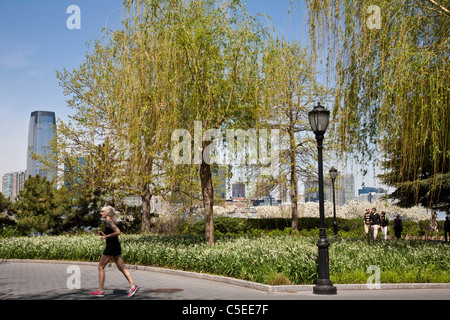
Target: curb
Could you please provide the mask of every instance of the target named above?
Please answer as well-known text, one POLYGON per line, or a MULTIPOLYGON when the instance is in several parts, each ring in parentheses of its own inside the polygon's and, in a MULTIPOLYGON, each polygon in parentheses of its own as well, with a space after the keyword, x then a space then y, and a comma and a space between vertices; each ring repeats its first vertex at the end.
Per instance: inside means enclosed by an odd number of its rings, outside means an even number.
MULTIPOLYGON (((169 269, 149 266, 134 265, 124 264, 129 269, 162 273, 193 278, 218 282, 244 287, 258 290, 270 293, 292 293, 302 291, 312 292, 314 285, 267 285, 239 279, 216 275, 193 272, 173 269, 169 269)), ((378 290, 401 289, 450 289, 450 283, 382 283, 377 286, 373 285, 370 287, 366 284, 335 284, 334 286, 339 290, 378 290)), ((0 259, 0 263, 36 263, 59 264, 70 264, 77 265, 98 266, 97 262, 76 261, 54 260, 13 259, 0 259)), ((116 268, 114 263, 110 262, 106 266, 116 268)))

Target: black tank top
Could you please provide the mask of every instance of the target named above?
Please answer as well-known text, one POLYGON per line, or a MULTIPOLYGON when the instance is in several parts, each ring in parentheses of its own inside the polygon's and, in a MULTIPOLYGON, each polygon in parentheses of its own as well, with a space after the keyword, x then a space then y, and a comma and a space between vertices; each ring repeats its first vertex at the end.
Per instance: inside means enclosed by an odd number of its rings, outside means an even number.
MULTIPOLYGON (((119 243, 118 235, 113 237, 107 237, 106 240, 106 244, 109 245, 114 245, 119 243)), ((114 233, 114 230, 113 230, 107 226, 105 226, 105 235, 108 235, 114 233)))

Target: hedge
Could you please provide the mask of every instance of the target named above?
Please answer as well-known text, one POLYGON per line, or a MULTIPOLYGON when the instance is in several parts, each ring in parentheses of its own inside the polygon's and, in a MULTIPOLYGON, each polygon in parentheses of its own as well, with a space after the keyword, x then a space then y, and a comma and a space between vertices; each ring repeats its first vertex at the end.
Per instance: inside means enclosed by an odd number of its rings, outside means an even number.
MULTIPOLYGON (((277 230, 283 231, 287 228, 291 228, 291 219, 285 218, 262 218, 258 219, 246 218, 222 217, 216 217, 214 220, 214 231, 221 234, 251 234, 258 230, 264 232, 269 232, 277 230)), ((416 236, 423 236, 428 233, 429 219, 417 222, 413 221, 403 221, 403 235, 416 236)), ((363 235, 363 223, 362 219, 351 219, 337 218, 338 231, 343 232, 363 235)), ((205 232, 205 224, 204 220, 200 220, 192 224, 186 222, 179 224, 178 233, 180 234, 203 235, 205 232)), ((299 231, 311 231, 319 228, 320 224, 320 218, 304 217, 300 217, 298 220, 299 231)), ((325 225, 326 229, 333 229, 333 217, 325 217, 325 225)), ((444 221, 438 221, 440 233, 442 233, 444 221)), ((393 222, 390 220, 390 233, 393 233, 393 222)))

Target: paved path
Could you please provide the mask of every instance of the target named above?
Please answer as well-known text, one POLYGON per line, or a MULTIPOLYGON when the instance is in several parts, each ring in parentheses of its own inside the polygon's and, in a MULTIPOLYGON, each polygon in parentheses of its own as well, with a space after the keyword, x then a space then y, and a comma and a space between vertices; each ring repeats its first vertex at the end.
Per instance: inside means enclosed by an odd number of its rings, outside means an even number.
MULTIPOLYGON (((140 286, 140 290, 132 300, 305 300, 371 300, 375 299, 392 300, 450 300, 450 284, 443 284, 439 286, 421 286, 415 285, 407 289, 395 287, 388 289, 369 289, 364 286, 344 286, 336 285, 338 289, 338 294, 333 296, 324 296, 312 294, 312 286, 295 286, 289 287, 283 292, 267 292, 271 286, 264 286, 222 277, 206 276, 184 272, 166 273, 166 270, 156 268, 148 270, 133 269, 130 265, 129 270, 136 284, 140 286)), ((102 299, 90 296, 89 292, 98 288, 98 271, 95 263, 26 262, 17 262, 3 259, 0 263, 0 300, 15 300, 19 299, 34 300, 83 300, 102 299), (80 274, 79 281, 80 288, 70 288, 77 284, 74 280, 76 274, 80 274)), ((106 269, 105 291, 107 300, 120 300, 127 299, 128 283, 122 273, 118 271, 114 264, 110 264, 106 269)))
POLYGON ((20 261, 0 260, 0 309, 11 310, 22 318, 33 318, 42 314, 46 319, 77 318, 107 318, 124 319, 131 318, 199 319, 273 319, 305 318, 305 314, 317 313, 322 318, 345 314, 346 319, 360 318, 361 314, 358 308, 372 310, 375 300, 387 300, 380 303, 392 314, 393 310, 400 310, 403 317, 411 319, 417 316, 417 311, 426 308, 434 310, 435 316, 444 315, 450 296, 450 283, 436 286, 412 286, 408 289, 391 289, 384 289, 387 285, 382 285, 382 289, 369 289, 365 286, 350 286, 337 285, 338 295, 330 296, 313 295, 311 286, 290 286, 272 287, 228 278, 154 268, 128 266, 134 280, 141 288, 133 298, 127 298, 129 287, 124 275, 112 264, 106 268, 105 297, 101 298, 90 296, 89 292, 98 288, 98 271, 95 263, 44 261, 20 261), (78 282, 72 280, 79 274, 80 288, 70 288, 78 282), (359 300, 356 309, 354 300, 359 300), (335 300, 333 304, 324 300, 335 300), (430 300, 435 302, 431 307, 430 300))

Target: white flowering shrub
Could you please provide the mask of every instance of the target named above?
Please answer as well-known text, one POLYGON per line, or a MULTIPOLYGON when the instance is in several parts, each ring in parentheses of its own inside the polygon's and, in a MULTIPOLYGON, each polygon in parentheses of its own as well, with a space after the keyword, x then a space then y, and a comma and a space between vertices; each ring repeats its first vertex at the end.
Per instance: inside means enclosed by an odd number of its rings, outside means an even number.
MULTIPOLYGON (((380 215, 382 211, 386 212, 387 219, 393 219, 398 214, 405 220, 418 221, 422 220, 429 219, 429 215, 426 213, 426 209, 421 207, 403 208, 397 206, 393 204, 386 201, 380 200, 371 203, 367 202, 361 202, 353 200, 343 206, 336 206, 336 216, 342 218, 350 219, 355 218, 363 218, 366 208, 371 208, 375 207, 380 215)), ((332 216, 333 212, 333 208, 332 203, 327 202, 325 205, 325 211, 327 216, 332 216)))
MULTIPOLYGON (((376 208, 378 213, 385 211, 388 218, 393 219, 398 214, 405 220, 419 221, 430 218, 425 209, 420 207, 407 208, 401 208, 383 201, 379 201, 371 203, 367 202, 352 201, 342 206, 336 206, 336 217, 340 218, 349 219, 363 218, 366 208, 376 208)), ((262 218, 291 218, 291 206, 262 206, 260 207, 255 207, 257 213, 255 217, 262 218)), ((307 203, 298 203, 298 217, 319 217, 319 203, 307 202, 307 203)), ((325 202, 325 217, 333 217, 333 204, 329 202, 325 202)))
MULTIPOLYGON (((398 213, 403 220, 417 221, 429 219, 430 215, 423 207, 402 208, 386 201, 380 200, 370 203, 353 200, 342 206, 336 206, 336 217, 346 219, 362 219, 366 208, 376 208, 378 213, 385 211, 388 219, 392 221, 398 213)), ((285 218, 290 219, 292 215, 290 205, 270 206, 262 206, 241 208, 235 205, 230 205, 222 206, 214 206, 214 217, 232 217, 261 219, 266 218, 285 218)), ((169 209, 158 213, 158 216, 151 220, 154 227, 152 231, 159 232, 168 232, 175 231, 180 221, 185 221, 188 216, 179 212, 169 209)), ((305 203, 298 203, 298 217, 319 217, 319 203, 311 202, 305 203)), ((190 217, 194 222, 204 218, 203 209, 199 208, 193 212, 190 217)), ((325 217, 333 217, 333 204, 327 201, 324 205, 325 209, 325 217)))

